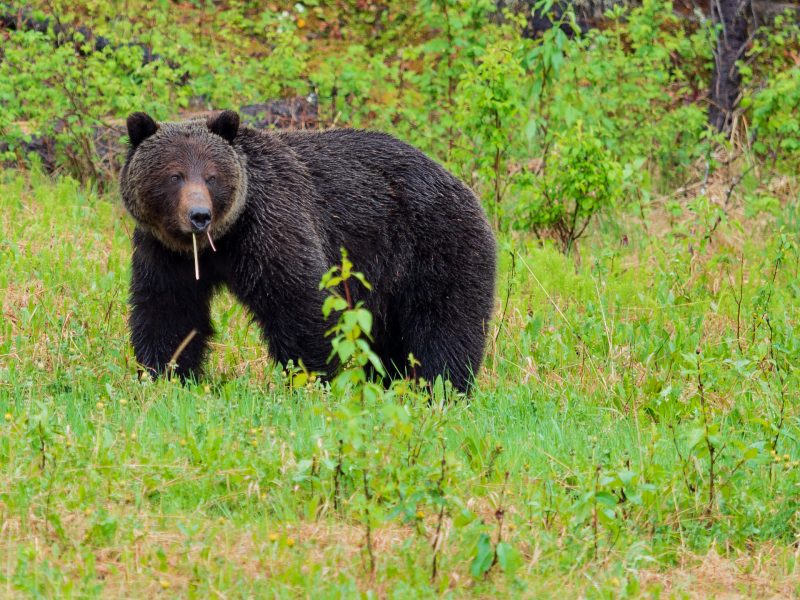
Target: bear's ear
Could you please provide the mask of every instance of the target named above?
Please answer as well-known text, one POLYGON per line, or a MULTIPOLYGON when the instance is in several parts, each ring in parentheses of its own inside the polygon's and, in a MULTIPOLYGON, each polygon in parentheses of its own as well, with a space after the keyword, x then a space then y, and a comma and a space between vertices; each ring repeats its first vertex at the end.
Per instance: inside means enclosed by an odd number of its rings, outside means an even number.
POLYGON ((131 147, 135 149, 146 139, 152 135, 157 131, 158 126, 154 120, 148 115, 142 112, 137 112, 130 115, 127 120, 127 127, 128 135, 131 147))
POLYGON ((238 132, 240 120, 238 113, 230 110, 226 110, 216 115, 210 116, 207 121, 207 125, 210 131, 215 134, 220 136, 229 142, 233 141, 238 132))

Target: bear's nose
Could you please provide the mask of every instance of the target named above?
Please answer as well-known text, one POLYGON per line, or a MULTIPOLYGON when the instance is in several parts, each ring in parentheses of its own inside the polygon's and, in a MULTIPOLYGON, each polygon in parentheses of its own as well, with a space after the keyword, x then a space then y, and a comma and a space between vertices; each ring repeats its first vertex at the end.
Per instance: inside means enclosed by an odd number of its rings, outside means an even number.
POLYGON ((212 217, 210 209, 203 207, 192 207, 189 211, 188 215, 192 228, 195 233, 202 233, 207 229, 211 221, 212 217))

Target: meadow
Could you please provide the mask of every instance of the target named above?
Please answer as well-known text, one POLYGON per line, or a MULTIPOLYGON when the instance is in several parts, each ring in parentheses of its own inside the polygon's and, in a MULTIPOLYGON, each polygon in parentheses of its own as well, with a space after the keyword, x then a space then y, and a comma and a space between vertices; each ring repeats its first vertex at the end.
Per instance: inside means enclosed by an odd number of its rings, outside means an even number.
MULTIPOLYGON (((351 19, 338 36, 323 27, 342 6, 373 15, 372 2, 257 10, 249 3, 227 5, 212 18, 197 5, 152 8, 133 23, 112 19, 114 3, 89 3, 68 14, 116 36, 152 28, 150 43, 176 61, 182 55, 193 77, 188 85, 130 62, 131 46, 84 56, 68 43, 55 51, 72 57, 59 66, 44 59, 30 69, 54 69, 25 92, 9 93, 28 74, 16 68, 50 41, 46 34, 14 31, 0 63, 0 132, 10 144, 0 176, 0 592, 5 597, 416 597, 762 598, 800 595, 800 433, 799 182, 797 117, 788 104, 800 100, 796 25, 773 31, 756 44, 739 128, 721 135, 708 132, 692 86, 707 73, 706 30, 685 32, 657 2, 619 18, 620 25, 572 39, 553 32, 525 41, 512 20, 499 24, 487 18, 486 2, 417 3, 406 21, 351 19), (102 162, 72 151, 98 121, 111 123, 140 104, 164 118, 175 118, 191 91, 217 106, 243 102, 250 83, 267 98, 300 89, 308 72, 315 74, 322 124, 368 126, 389 130, 429 152, 476 188, 497 228, 500 261, 495 314, 484 365, 471 396, 459 396, 441 382, 429 387, 402 380, 385 389, 363 378, 364 355, 356 352, 332 386, 272 363, 249 315, 225 292, 214 300, 215 335, 205 376, 190 382, 140 379, 127 337, 127 294, 133 225, 102 162), (208 23, 219 27, 210 43, 251 59, 229 66, 223 53, 213 82, 191 70, 205 49, 190 44, 208 23), (53 135, 62 148, 56 172, 47 174, 37 157, 23 163, 13 144, 34 130, 53 135), (89 72, 83 104, 72 102, 70 128, 49 130, 60 93, 89 72), (185 51, 171 55, 162 24, 173 16, 185 51), (117 98, 91 94, 115 80, 117 98), (451 57, 425 69, 434 52, 451 57), (287 86, 263 80, 267 68, 287 86), (422 34, 410 41, 402 36, 411 26, 422 34), (669 67, 680 55, 684 72, 669 67), (573 224, 587 219, 582 237, 573 224), (757 122, 758 139, 745 131, 757 122)), ((337 339, 367 339, 367 328, 343 306, 337 339)))

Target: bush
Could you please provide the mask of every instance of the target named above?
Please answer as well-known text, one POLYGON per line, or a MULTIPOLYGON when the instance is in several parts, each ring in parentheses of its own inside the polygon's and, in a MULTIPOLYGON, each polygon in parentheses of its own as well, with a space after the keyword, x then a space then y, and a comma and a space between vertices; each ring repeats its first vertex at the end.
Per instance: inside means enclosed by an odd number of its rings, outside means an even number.
POLYGON ((21 158, 34 136, 54 141, 56 165, 86 182, 107 180, 117 170, 121 156, 114 156, 123 133, 122 120, 133 111, 144 110, 158 119, 173 118, 195 98, 206 108, 229 108, 290 93, 307 92, 310 86, 302 79, 307 69, 307 52, 291 15, 267 10, 249 16, 244 6, 215 13, 210 36, 194 36, 189 29, 175 26, 175 15, 158 7, 143 7, 137 31, 146 29, 140 25, 149 21, 153 25, 132 42, 130 28, 117 21, 105 3, 100 3, 92 33, 103 32, 112 42, 101 49, 78 28, 61 24, 56 31, 52 22, 68 23, 79 18, 57 5, 52 8, 47 31, 9 30, 0 66, 0 143, 7 145, 6 158, 21 158), (272 49, 268 57, 254 59, 249 52, 250 36, 255 36, 272 49), (157 48, 158 56, 153 55, 152 48, 157 48))
POLYGON ((558 136, 547 167, 539 177, 533 179, 528 201, 521 201, 518 207, 521 214, 520 223, 532 229, 539 235, 550 233, 556 238, 562 250, 568 254, 573 248, 576 241, 584 234, 592 219, 597 213, 614 207, 622 190, 623 170, 592 130, 584 131, 583 123, 579 122, 573 129, 558 136))
POLYGON ((118 139, 122 134, 121 128, 115 128, 114 120, 137 110, 145 110, 159 117, 169 114, 181 93, 176 84, 180 78, 178 71, 162 60, 144 64, 142 48, 137 46, 108 47, 98 52, 78 36, 78 45, 66 42, 51 30, 46 33, 34 31, 11 31, 0 64, 0 98, 3 108, 0 118, 0 140, 7 143, 12 153, 21 153, 33 134, 55 140, 57 165, 83 180, 101 180, 112 166, 104 163, 99 156, 97 144, 106 134, 118 139))
POLYGON ((746 58, 740 65, 743 81, 743 97, 741 105, 751 123, 750 136, 753 141, 752 148, 759 157, 769 159, 771 164, 788 173, 795 173, 800 165, 800 125, 796 117, 800 109, 800 70, 796 63, 797 52, 800 48, 800 25, 796 23, 795 15, 791 12, 777 17, 772 27, 762 27, 757 33, 746 58))

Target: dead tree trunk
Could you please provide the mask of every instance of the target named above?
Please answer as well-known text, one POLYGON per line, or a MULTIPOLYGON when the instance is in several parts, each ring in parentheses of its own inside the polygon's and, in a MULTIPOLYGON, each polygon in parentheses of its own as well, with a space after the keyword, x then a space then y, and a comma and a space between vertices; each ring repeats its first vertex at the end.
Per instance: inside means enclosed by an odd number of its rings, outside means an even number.
POLYGON ((729 133, 732 127, 734 111, 739 101, 741 78, 736 62, 741 58, 747 47, 749 22, 752 12, 750 0, 711 0, 712 19, 717 28, 717 40, 714 52, 715 62, 712 81, 709 114, 709 123, 720 132, 729 133))

